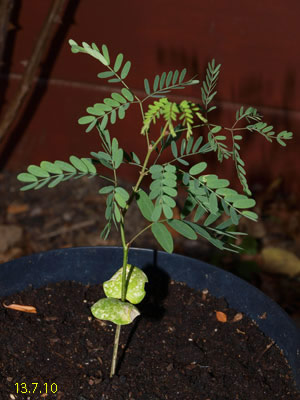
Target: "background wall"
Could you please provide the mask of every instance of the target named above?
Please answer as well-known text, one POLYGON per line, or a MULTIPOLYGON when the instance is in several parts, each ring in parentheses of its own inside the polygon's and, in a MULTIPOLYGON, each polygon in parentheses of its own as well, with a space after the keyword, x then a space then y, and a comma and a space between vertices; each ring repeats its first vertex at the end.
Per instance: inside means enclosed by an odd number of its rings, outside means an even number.
MULTIPOLYGON (((242 105, 254 105, 278 131, 284 129, 294 131, 295 139, 284 149, 275 143, 270 146, 262 137, 248 138, 242 153, 248 169, 248 175, 251 185, 267 186, 276 179, 283 179, 285 189, 299 194, 300 163, 299 159, 300 99, 300 28, 299 21, 300 5, 299 0, 265 0, 258 2, 215 0, 202 1, 192 0, 181 2, 177 0, 123 1, 106 2, 98 0, 67 0, 64 13, 41 65, 37 81, 26 104, 16 119, 9 136, 0 149, 0 167, 16 171, 45 159, 51 160, 64 159, 70 154, 85 156, 100 147, 96 131, 86 134, 83 127, 77 124, 77 119, 84 114, 86 107, 100 101, 109 94, 108 88, 103 80, 99 80, 96 75, 103 70, 100 63, 88 56, 71 54, 67 39, 106 44, 114 56, 121 51, 133 64, 128 80, 129 85, 138 92, 142 90, 144 76, 153 79, 156 73, 187 67, 191 77, 198 72, 202 79, 208 61, 214 58, 222 67, 218 88, 217 106, 221 109, 217 114, 220 123, 230 124, 236 110, 242 105)), ((2 114, 17 88, 50 5, 51 0, 28 0, 16 2, 1 81, 2 114)), ((139 116, 129 109, 128 118, 111 128, 111 133, 117 136, 122 146, 129 143, 137 153, 144 154, 143 144, 131 138, 138 129, 139 116)), ((234 169, 231 163, 225 163, 221 168, 216 161, 216 170, 219 175, 235 176, 234 169)), ((200 100, 200 87, 194 87, 180 96, 189 94, 195 101, 200 100)), ((124 176, 130 180, 132 171, 124 171, 124 176)))

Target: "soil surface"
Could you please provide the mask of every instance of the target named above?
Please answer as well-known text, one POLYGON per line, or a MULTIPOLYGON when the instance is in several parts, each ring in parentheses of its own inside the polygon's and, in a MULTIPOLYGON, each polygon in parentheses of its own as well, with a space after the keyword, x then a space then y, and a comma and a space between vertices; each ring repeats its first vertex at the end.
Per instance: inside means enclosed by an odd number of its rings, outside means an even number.
POLYGON ((229 308, 224 300, 211 297, 207 291, 198 292, 178 283, 161 281, 151 293, 151 286, 146 297, 139 307, 142 313, 133 324, 122 327, 117 374, 110 380, 109 373, 114 333, 113 323, 96 320, 90 313, 90 306, 103 296, 102 285, 86 286, 72 282, 53 284, 44 288, 25 291, 0 300, 6 305, 13 303, 35 307, 38 313, 27 313, 1 307, 0 312, 1 341, 0 346, 0 400, 10 399, 35 400, 39 399, 62 400, 128 400, 156 400, 165 399, 196 400, 262 400, 275 399, 300 400, 300 393, 296 391, 287 363, 276 345, 262 334, 247 317, 229 308))

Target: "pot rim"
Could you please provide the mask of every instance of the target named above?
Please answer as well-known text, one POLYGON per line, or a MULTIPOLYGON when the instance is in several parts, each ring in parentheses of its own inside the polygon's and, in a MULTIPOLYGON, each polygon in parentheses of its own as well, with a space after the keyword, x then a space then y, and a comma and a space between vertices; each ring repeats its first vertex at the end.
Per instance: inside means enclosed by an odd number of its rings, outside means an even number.
MULTIPOLYGON (((263 333, 271 338, 283 351, 292 369, 296 383, 300 389, 300 332, 293 321, 281 307, 257 288, 231 273, 197 259, 174 253, 171 254, 156 250, 139 248, 129 248, 129 263, 136 265, 143 269, 150 266, 164 272, 171 279, 185 283, 192 288, 199 290, 207 289, 215 297, 224 297, 231 308, 243 313, 255 321, 263 333)), ((122 247, 114 246, 96 246, 94 247, 75 247, 51 250, 22 257, 2 264, 0 270, 0 296, 6 296, 23 290, 31 286, 37 288, 47 284, 65 280, 72 280, 84 283, 98 283, 109 279, 116 270, 122 263, 122 247), (99 267, 99 260, 105 265, 105 269, 99 267)))

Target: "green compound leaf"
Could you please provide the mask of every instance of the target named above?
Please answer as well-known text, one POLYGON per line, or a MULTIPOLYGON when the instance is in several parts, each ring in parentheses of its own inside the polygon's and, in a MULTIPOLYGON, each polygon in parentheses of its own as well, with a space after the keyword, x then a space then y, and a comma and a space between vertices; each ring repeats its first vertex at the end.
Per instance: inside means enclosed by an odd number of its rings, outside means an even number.
POLYGON ((131 62, 129 61, 127 61, 124 66, 121 72, 121 79, 125 79, 127 76, 130 70, 131 66, 131 62))
POLYGON ((164 214, 167 219, 172 219, 173 217, 173 213, 172 209, 169 205, 165 203, 165 204, 162 205, 162 210, 164 214))
POLYGON ((101 194, 106 194, 110 193, 114 191, 115 187, 111 185, 107 186, 106 186, 100 189, 98 193, 101 194))
MULTIPOLYGON (((126 271, 126 300, 133 304, 137 304, 141 302, 145 296, 145 285, 148 281, 146 274, 140 269, 132 265, 127 264, 126 271)), ((104 292, 107 297, 112 298, 121 299, 122 287, 122 278, 123 266, 111 277, 111 279, 103 283, 104 292)))
POLYGON ((41 168, 50 173, 55 174, 62 174, 63 171, 62 170, 57 164, 49 162, 50 161, 42 161, 40 164, 41 168))
POLYGON ((105 71, 100 73, 96 76, 102 79, 108 78, 114 76, 114 72, 112 71, 105 71))
POLYGON ((48 185, 48 188, 53 188, 59 184, 64 178, 64 175, 62 174, 58 176, 57 175, 56 179, 52 180, 48 185))
POLYGON ((120 187, 116 187, 115 192, 119 194, 124 200, 124 201, 128 201, 130 196, 129 195, 129 194, 124 188, 120 187))
MULTIPOLYGON (((216 126, 214 127, 209 131, 212 133, 217 133, 221 131, 222 129, 222 127, 220 126, 216 126)), ((225 137, 224 137, 225 139, 227 138, 225 137)))
POLYGON ((145 192, 141 189, 137 192, 136 197, 137 204, 144 218, 151 222, 152 222, 152 215, 154 210, 154 206, 152 202, 146 192, 145 192))
POLYGON ((91 307, 91 311, 94 317, 101 320, 107 320, 112 322, 118 325, 126 325, 132 323, 135 318, 140 314, 139 310, 132 304, 125 302, 123 302, 117 299, 111 298, 105 298, 98 301, 91 307))
POLYGON ((67 172, 74 173, 76 172, 76 168, 74 168, 74 166, 70 164, 63 161, 57 160, 53 163, 56 165, 63 171, 67 172))
POLYGON ((255 212, 249 211, 242 211, 242 215, 244 215, 246 217, 255 221, 257 221, 258 217, 258 216, 255 212))
POLYGON ((126 88, 123 88, 121 91, 121 92, 126 99, 130 101, 130 102, 134 100, 134 97, 131 91, 126 88))
POLYGON ((185 67, 181 72, 179 78, 179 83, 182 83, 185 77, 187 70, 185 67))
POLYGON ((20 188, 20 191, 26 191, 32 189, 33 189, 37 186, 38 182, 35 182, 24 186, 20 188))
POLYGON ((114 66, 114 68, 113 68, 115 72, 118 72, 120 68, 123 61, 123 54, 121 53, 120 52, 116 58, 114 66))
POLYGON ((212 191, 209 197, 209 207, 210 211, 212 214, 216 214, 218 211, 218 200, 216 194, 213 192, 212 191))
POLYGON ((205 170, 207 166, 207 163, 205 162, 201 162, 196 164, 190 168, 189 173, 191 175, 195 175, 199 174, 205 170))
POLYGON ((239 221, 239 217, 237 213, 233 207, 230 207, 230 215, 232 222, 234 225, 238 225, 239 221))
POLYGON ((233 207, 237 208, 241 208, 242 209, 254 207, 256 203, 254 199, 248 198, 244 198, 246 199, 240 199, 233 202, 233 207))
POLYGON ((152 232, 155 238, 164 250, 169 253, 172 253, 174 248, 173 239, 171 234, 163 223, 157 222, 156 222, 152 224, 151 229, 152 232))
POLYGON ((85 164, 88 169, 88 172, 92 174, 96 174, 97 171, 94 165, 91 161, 91 159, 87 158, 81 158, 81 161, 85 164))
POLYGON ((116 192, 115 195, 115 199, 118 204, 121 208, 125 208, 126 206, 126 199, 125 201, 121 194, 116 192))
POLYGON ((127 101, 121 94, 117 93, 112 93, 111 96, 113 99, 120 103, 127 103, 127 101))
POLYGON ((107 65, 111 64, 110 63, 110 58, 108 49, 106 45, 104 43, 102 46, 102 52, 104 57, 107 62, 107 65))
POLYGON ((151 92, 149 83, 148 79, 145 78, 144 81, 144 85, 145 91, 147 95, 150 95, 151 92))
POLYGON ((69 159, 71 163, 75 168, 81 172, 86 173, 88 172, 88 169, 86 165, 82 160, 77 157, 73 155, 69 157, 69 159))
POLYGON ((226 188, 230 183, 229 181, 225 179, 211 178, 212 179, 207 179, 207 186, 212 189, 226 188))
POLYGON ((154 222, 158 221, 161 215, 162 211, 162 204, 161 206, 160 204, 155 206, 153 212, 151 216, 151 221, 156 221, 154 222))
POLYGON ((92 116, 84 116, 78 119, 78 124, 82 125, 91 123, 92 122, 95 120, 95 117, 91 115, 92 116))
POLYGON ((186 238, 191 240, 195 240, 197 239, 197 235, 193 229, 186 223, 185 222, 180 220, 174 219, 175 220, 167 221, 167 222, 173 229, 186 238))
POLYGON ((29 173, 37 177, 46 178, 48 178, 50 176, 49 173, 40 167, 35 165, 30 165, 27 169, 28 173, 29 173))
POLYGON ((22 182, 37 182, 37 177, 29 173, 21 173, 17 175, 17 179, 22 182))

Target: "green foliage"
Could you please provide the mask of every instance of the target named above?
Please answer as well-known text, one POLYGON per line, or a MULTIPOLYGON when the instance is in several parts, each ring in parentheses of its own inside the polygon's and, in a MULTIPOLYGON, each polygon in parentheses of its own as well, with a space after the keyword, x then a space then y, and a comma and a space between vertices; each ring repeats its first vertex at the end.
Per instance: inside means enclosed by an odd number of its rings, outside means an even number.
POLYGON ((178 70, 175 71, 163 72, 162 75, 156 75, 152 86, 152 90, 151 92, 149 81, 146 77, 144 80, 144 87, 146 94, 150 97, 164 97, 164 95, 175 89, 183 89, 187 86, 194 85, 199 83, 199 81, 195 79, 191 79, 187 81, 184 81, 187 71, 185 67, 179 74, 178 70))
MULTIPOLYGON (((140 311, 133 305, 141 301, 145 294, 144 288, 147 278, 143 272, 128 264, 128 249, 139 235, 149 229, 159 244, 165 251, 172 253, 174 247, 172 230, 188 240, 197 240, 200 236, 219 249, 236 252, 241 249, 235 244, 238 237, 243 234, 235 229, 242 217, 257 221, 257 215, 252 209, 256 206, 246 179, 246 167, 242 157, 242 142, 247 134, 257 133, 270 142, 275 139, 283 147, 292 137, 292 132, 285 131, 275 134, 273 127, 262 120, 262 116, 252 107, 237 109, 232 127, 226 127, 212 122, 207 115, 217 107, 211 104, 217 93, 216 88, 221 65, 212 60, 208 65, 201 89, 202 106, 184 99, 178 103, 165 97, 169 92, 200 83, 196 78, 186 79, 187 69, 165 72, 156 76, 151 84, 148 79, 144 79, 145 97, 141 98, 124 82, 131 70, 131 63, 119 52, 113 61, 107 46, 103 44, 100 50, 95 43, 78 45, 74 40, 70 40, 71 52, 87 54, 99 61, 105 70, 98 74, 98 78, 107 80, 110 84, 117 83, 120 89, 111 92, 110 96, 87 108, 86 114, 79 118, 78 123, 86 127, 85 132, 94 130, 98 133, 101 146, 96 152, 91 152, 91 158, 70 157, 69 162, 59 161, 41 161, 40 166, 31 165, 17 177, 24 185, 20 190, 39 189, 45 186, 51 188, 66 180, 98 175, 95 165, 99 165, 100 175, 107 183, 98 190, 99 195, 107 196, 104 217, 107 222, 100 236, 107 239, 113 225, 119 230, 123 248, 123 265, 109 281, 105 282, 104 289, 108 298, 99 300, 90 308, 94 316, 121 325, 131 323, 140 311), (145 137, 146 153, 142 160, 134 151, 124 151, 115 137, 110 136, 108 125, 124 119, 128 108, 138 106, 142 118, 139 132, 145 137), (208 152, 215 152, 219 162, 231 159, 235 166, 237 174, 245 194, 241 194, 231 188, 228 180, 207 172, 208 165, 204 158, 208 152), (127 212, 134 200, 146 222, 145 227, 126 242, 127 212), (125 163, 135 166, 139 172, 136 183, 128 192, 118 181, 119 170, 125 163), (186 198, 180 213, 173 211, 179 207, 177 198, 179 189, 186 198), (152 126, 161 122, 159 133, 153 140, 149 138, 152 126), (147 175, 151 175, 152 181, 148 189, 142 190, 141 185, 147 175), (170 157, 165 163, 159 159, 168 149, 170 157), (158 98, 146 108, 145 103, 151 98, 158 98), (108 176, 102 175, 102 169, 108 170, 108 176)), ((111 374, 115 373, 116 351, 114 351, 111 374)), ((118 334, 115 341, 115 350, 118 343, 118 334)), ((129 136, 128 143, 135 139, 129 136)))
POLYGON ((221 64, 216 65, 214 58, 212 61, 208 63, 208 66, 206 70, 206 75, 205 79, 202 83, 201 91, 202 97, 202 101, 204 108, 205 109, 207 113, 215 109, 216 107, 214 106, 208 107, 210 102, 211 102, 217 93, 218 92, 214 90, 217 84, 217 82, 220 70, 221 64))
POLYGON ((87 175, 93 176, 97 174, 95 163, 112 171, 113 178, 102 176, 109 182, 99 190, 99 194, 106 196, 105 218, 107 223, 101 235, 107 239, 113 224, 118 229, 124 222, 124 217, 131 202, 135 199, 141 212, 153 234, 164 249, 170 252, 173 248, 173 240, 167 225, 186 238, 195 239, 197 234, 204 237, 220 249, 225 246, 222 237, 236 238, 237 232, 227 232, 230 227, 239 223, 242 216, 256 221, 258 215, 249 210, 255 206, 246 178, 246 168, 241 156, 241 144, 246 132, 257 132, 270 142, 274 139, 283 146, 292 136, 292 132, 282 131, 276 135, 272 126, 267 125, 254 107, 241 107, 236 113, 236 120, 231 128, 213 124, 204 117, 216 107, 210 105, 214 98, 221 65, 212 60, 208 65, 205 78, 202 83, 201 94, 203 107, 187 100, 175 103, 164 96, 172 90, 182 89, 187 86, 198 84, 199 80, 193 78, 186 79, 187 69, 165 72, 156 76, 151 84, 148 79, 143 79, 146 96, 142 101, 128 86, 125 81, 131 69, 131 62, 125 59, 121 52, 113 60, 105 43, 99 49, 95 43, 78 45, 73 39, 69 41, 73 53, 85 53, 98 60, 106 70, 99 73, 98 77, 123 86, 119 91, 113 91, 110 96, 87 108, 87 114, 78 119, 79 125, 86 125, 86 133, 96 128, 103 148, 96 152, 91 152, 92 159, 71 156, 69 162, 57 161, 53 163, 44 161, 38 166, 30 165, 26 172, 18 175, 18 179, 26 184, 21 190, 38 189, 44 186, 53 187, 66 180, 87 175), (118 140, 110 136, 107 126, 125 118, 127 109, 136 102, 139 106, 143 115, 141 133, 146 136, 149 146, 147 156, 142 162, 134 152, 126 153, 119 145, 118 140), (219 162, 231 158, 234 162, 239 179, 246 195, 242 195, 231 189, 229 181, 212 174, 204 175, 207 165, 205 161, 194 161, 209 152, 216 152, 219 162), (118 183, 117 172, 123 163, 129 163, 140 169, 140 177, 131 194, 118 183), (174 219, 174 211, 179 185, 186 190, 186 200, 179 219, 174 219), (148 136, 152 126, 160 120, 163 120, 161 133, 158 139, 149 143, 148 136), (173 159, 164 164, 156 163, 161 154, 170 146, 173 159), (148 193, 139 188, 144 176, 150 173, 152 180, 148 193), (194 136, 195 127, 207 127, 207 135, 194 136), (143 101, 151 97, 158 98, 144 111, 143 101), (154 165, 148 165, 150 155, 154 150, 158 153, 154 165))
POLYGON ((76 179, 88 175, 95 176, 97 172, 95 167, 90 158, 79 158, 71 155, 69 159, 70 163, 58 160, 54 162, 42 161, 39 166, 31 165, 27 168, 27 172, 18 174, 17 178, 20 182, 27 183, 19 190, 25 191, 31 189, 39 189, 45 186, 52 188, 56 186, 61 182, 71 179, 76 179))
POLYGON ((155 124, 157 120, 162 116, 165 122, 165 126, 169 133, 174 137, 176 137, 176 133, 174 127, 174 123, 178 121, 183 126, 181 127, 186 127, 187 138, 190 138, 192 134, 192 126, 194 123, 194 117, 196 117, 202 121, 202 122, 206 123, 207 121, 202 115, 198 106, 191 102, 184 100, 179 104, 177 104, 174 102, 170 102, 167 98, 163 97, 152 104, 150 104, 147 111, 144 116, 143 125, 141 132, 142 134, 146 134, 149 131, 151 124, 155 124))
POLYGON ((154 165, 150 167, 149 171, 152 176, 152 182, 150 185, 150 189, 149 200, 155 200, 155 205, 151 217, 152 221, 157 221, 160 219, 162 212, 168 220, 173 217, 173 209, 176 205, 176 201, 174 199, 177 195, 177 185, 176 166, 169 164, 164 166, 160 165, 154 165))

